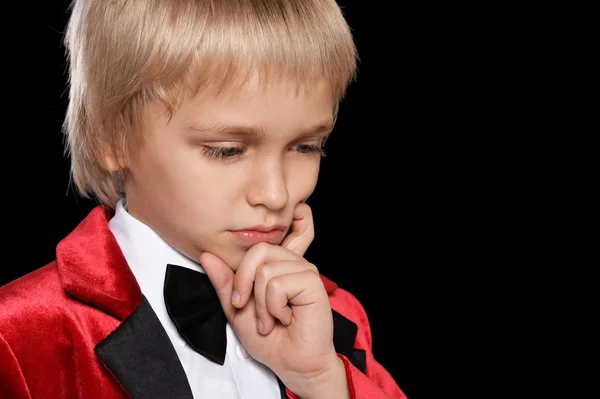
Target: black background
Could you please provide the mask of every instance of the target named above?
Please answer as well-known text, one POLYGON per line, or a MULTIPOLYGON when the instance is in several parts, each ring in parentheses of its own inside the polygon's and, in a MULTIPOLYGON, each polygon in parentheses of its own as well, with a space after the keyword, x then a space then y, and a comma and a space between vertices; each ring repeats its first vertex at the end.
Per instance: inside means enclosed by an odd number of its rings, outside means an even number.
MULTIPOLYGON (((501 210, 485 208, 489 198, 496 195, 487 184, 495 172, 478 167, 486 148, 474 155, 469 149, 476 137, 465 134, 480 126, 486 108, 481 106, 483 87, 464 80, 471 70, 475 76, 477 64, 457 62, 463 56, 459 38, 461 29, 444 20, 444 10, 399 8, 391 11, 374 1, 340 1, 355 37, 360 57, 358 80, 351 86, 339 114, 338 123, 328 143, 319 183, 310 203, 314 212, 316 239, 305 256, 319 267, 321 272, 355 295, 366 308, 372 325, 375 357, 386 367, 411 399, 429 397, 428 391, 440 389, 445 371, 457 367, 455 358, 446 353, 462 322, 461 307, 474 299, 458 287, 492 239, 484 225, 501 216, 501 210), (448 29, 456 29, 451 37, 446 35, 448 29)), ((62 41, 68 1, 36 3, 20 2, 7 6, 4 40, 4 193, 4 230, 11 237, 5 244, 11 260, 3 265, 0 285, 52 261, 56 243, 71 231, 96 203, 78 198, 69 186, 69 161, 63 154, 64 142, 61 130, 66 104, 66 63, 62 41)), ((491 252, 485 267, 497 267, 501 256, 491 252)))

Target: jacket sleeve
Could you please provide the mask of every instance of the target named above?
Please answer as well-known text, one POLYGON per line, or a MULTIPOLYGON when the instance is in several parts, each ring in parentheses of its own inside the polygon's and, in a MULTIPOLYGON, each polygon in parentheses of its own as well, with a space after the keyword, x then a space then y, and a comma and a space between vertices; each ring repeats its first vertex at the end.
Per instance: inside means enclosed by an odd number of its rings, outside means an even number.
POLYGON ((6 341, 3 336, 0 332, 0 398, 23 399, 31 399, 31 396, 21 369, 19 363, 7 341, 6 341))
POLYGON ((346 367, 346 371, 349 388, 353 399, 408 399, 392 376, 374 357, 372 350, 372 334, 369 320, 366 311, 357 298, 344 289, 338 288, 334 295, 338 295, 345 306, 340 308, 340 313, 347 309, 346 316, 356 323, 358 327, 357 337, 355 343, 355 348, 364 350, 366 357, 366 375, 358 369, 344 356, 340 355, 346 367))

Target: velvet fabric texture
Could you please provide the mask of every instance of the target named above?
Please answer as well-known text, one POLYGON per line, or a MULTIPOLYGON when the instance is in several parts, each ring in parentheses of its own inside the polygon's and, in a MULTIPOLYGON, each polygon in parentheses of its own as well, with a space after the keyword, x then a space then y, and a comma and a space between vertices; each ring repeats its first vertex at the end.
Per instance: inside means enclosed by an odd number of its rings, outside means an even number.
MULTIPOLYGON (((192 398, 185 373, 161 324, 143 295, 108 225, 112 213, 99 205, 57 246, 55 261, 0 288, 0 397, 14 399, 42 398, 47 399, 142 398, 147 399, 192 398)), ((374 359, 371 349, 371 333, 366 313, 356 298, 326 278, 322 277, 334 314, 335 347, 346 368, 348 385, 353 399, 405 399, 404 394, 388 372, 374 359)), ((292 399, 296 396, 287 389, 282 389, 283 395, 292 399)))

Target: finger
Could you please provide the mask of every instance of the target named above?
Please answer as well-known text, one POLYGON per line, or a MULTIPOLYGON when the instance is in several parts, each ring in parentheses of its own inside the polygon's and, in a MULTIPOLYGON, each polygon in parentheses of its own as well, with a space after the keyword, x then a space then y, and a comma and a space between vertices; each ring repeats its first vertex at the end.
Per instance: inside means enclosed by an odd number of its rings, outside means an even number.
POLYGON ((232 304, 237 308, 241 308, 245 306, 253 291, 253 285, 255 282, 257 268, 264 264, 276 261, 291 260, 304 260, 302 257, 282 247, 264 242, 252 246, 245 254, 238 268, 235 273, 233 284, 233 290, 238 295, 233 295, 232 299, 236 298, 240 300, 236 301, 232 300, 232 304))
MULTIPOLYGON (((286 300, 281 299, 281 307, 273 308, 274 314, 269 309, 267 303, 267 286, 277 277, 284 275, 296 273, 304 271, 311 271, 318 275, 316 267, 308 262, 295 260, 288 260, 269 263, 260 265, 257 269, 254 287, 254 295, 256 314, 258 321, 258 331, 263 334, 269 334, 275 325, 276 319, 279 319, 282 324, 287 325, 291 322, 291 309, 289 308, 286 300)), ((285 293, 282 293, 282 298, 286 298, 285 293)))
POLYGON ((314 225, 311 207, 305 203, 299 203, 295 209, 294 216, 291 227, 292 231, 284 240, 281 245, 281 246, 286 248, 303 257, 314 238, 314 225))
POLYGON ((282 324, 289 325, 295 315, 302 317, 302 313, 308 311, 310 307, 306 305, 320 304, 325 307, 329 306, 327 295, 320 279, 319 275, 312 270, 305 270, 299 272, 280 275, 269 280, 266 287, 266 304, 268 312, 273 315, 282 322, 282 324))
POLYGON ((228 320, 231 322, 235 309, 232 305, 232 292, 234 273, 232 269, 222 260, 214 254, 208 252, 204 252, 199 256, 199 261, 216 291, 223 309, 228 320))

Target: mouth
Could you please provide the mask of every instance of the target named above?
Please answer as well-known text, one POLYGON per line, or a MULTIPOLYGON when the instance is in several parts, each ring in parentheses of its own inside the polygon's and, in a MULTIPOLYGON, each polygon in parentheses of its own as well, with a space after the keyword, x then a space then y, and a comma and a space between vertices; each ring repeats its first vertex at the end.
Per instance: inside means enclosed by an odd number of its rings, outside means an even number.
POLYGON ((232 236, 242 243, 252 245, 261 242, 267 242, 276 245, 280 243, 284 237, 287 231, 286 227, 282 225, 276 225, 274 226, 255 226, 238 230, 231 230, 232 236))

